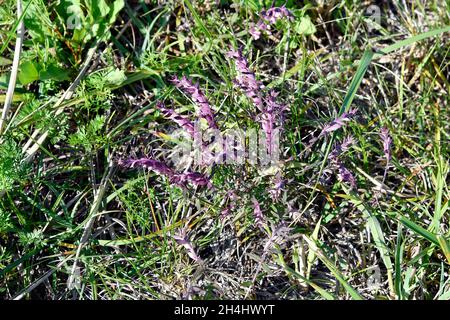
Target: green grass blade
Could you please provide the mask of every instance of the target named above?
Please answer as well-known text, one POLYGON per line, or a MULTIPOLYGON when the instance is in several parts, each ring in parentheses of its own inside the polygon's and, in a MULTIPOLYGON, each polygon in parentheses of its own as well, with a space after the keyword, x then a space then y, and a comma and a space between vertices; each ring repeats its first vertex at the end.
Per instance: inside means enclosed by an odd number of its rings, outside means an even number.
POLYGON ((442 250, 443 251, 448 263, 450 264, 450 247, 449 242, 444 236, 438 235, 437 238, 438 241, 442 250))
POLYGON ((352 80, 348 91, 345 97, 342 105, 338 114, 341 115, 345 112, 348 111, 355 95, 367 70, 372 60, 374 54, 371 49, 367 49, 364 53, 363 57, 362 57, 357 69, 356 73, 352 80))
POLYGON ((393 276, 393 272, 394 268, 390 256, 390 252, 385 240, 382 228, 378 219, 357 195, 354 192, 350 200, 363 214, 366 219, 373 238, 374 243, 379 252, 385 266, 386 266, 388 279, 390 288, 392 293, 396 290, 394 289, 393 276))
MULTIPOLYGON (((313 263, 314 263, 316 256, 314 251, 313 250, 309 250, 308 252, 307 261, 307 269, 306 276, 309 280, 309 278, 313 263)), ((317 241, 322 219, 322 216, 317 223, 313 232, 311 236, 311 238, 313 241, 317 241)))
POLYGON ((430 232, 413 222, 401 215, 398 219, 401 223, 416 233, 432 243, 438 246, 440 246, 438 239, 434 234, 430 232))
POLYGON ((383 55, 385 55, 397 50, 403 47, 408 46, 416 42, 435 36, 445 32, 449 32, 450 30, 450 26, 445 27, 433 30, 423 33, 417 35, 397 42, 379 51, 381 52, 374 55, 374 59, 381 57, 383 55))
POLYGON ((317 256, 326 266, 332 273, 354 300, 363 300, 363 298, 345 279, 341 272, 337 269, 335 265, 325 254, 318 246, 316 242, 306 236, 303 236, 308 244, 310 249, 314 251, 317 256))
POLYGON ((192 15, 194 19, 196 24, 201 28, 203 32, 208 38, 210 40, 212 39, 212 35, 211 34, 202 21, 199 16, 197 12, 194 7, 190 1, 191 0, 184 0, 184 2, 188 8, 192 15))
POLYGON ((404 292, 402 282, 402 262, 403 260, 404 246, 402 228, 402 224, 398 224, 397 229, 397 238, 395 254, 395 277, 394 281, 395 289, 396 294, 399 300, 402 300, 404 297, 404 292))
POLYGON ((308 284, 309 285, 315 290, 324 298, 327 300, 335 300, 335 297, 330 293, 325 290, 316 284, 312 281, 304 277, 291 268, 285 264, 283 266, 286 272, 290 275, 308 284))

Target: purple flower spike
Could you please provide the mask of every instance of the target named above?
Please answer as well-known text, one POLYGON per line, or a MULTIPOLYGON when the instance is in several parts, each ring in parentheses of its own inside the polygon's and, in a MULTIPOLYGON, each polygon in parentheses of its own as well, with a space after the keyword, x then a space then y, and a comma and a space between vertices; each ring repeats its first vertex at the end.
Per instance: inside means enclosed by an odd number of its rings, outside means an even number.
POLYGON ((192 136, 194 136, 194 125, 188 118, 183 116, 179 114, 173 110, 166 107, 163 102, 158 101, 156 105, 156 106, 162 113, 165 117, 170 119, 172 120, 179 125, 184 129, 192 136))
POLYGON ((270 34, 270 30, 269 32, 268 27, 261 19, 255 26, 254 24, 250 27, 249 32, 250 34, 254 40, 258 40, 260 38, 261 34, 263 31, 270 34))
POLYGON ((184 76, 179 80, 176 76, 172 81, 175 86, 184 92, 191 97, 194 102, 198 105, 200 117, 204 118, 208 123, 209 127, 213 129, 219 129, 214 119, 214 113, 205 95, 200 91, 198 83, 194 85, 191 80, 184 76))
POLYGON ((275 24, 278 20, 283 19, 293 20, 293 15, 284 5, 281 7, 273 7, 269 9, 266 11, 261 11, 261 18, 265 20, 269 23, 271 24, 275 24))
POLYGON ((388 172, 389 165, 391 158, 391 151, 392 139, 387 128, 383 127, 380 134, 383 144, 383 152, 386 159, 386 165, 383 178, 383 184, 385 180, 388 172))
POLYGON ((259 227, 263 227, 264 223, 264 216, 261 210, 259 202, 255 199, 257 198, 253 198, 252 200, 254 207, 254 216, 256 224, 259 227))
POLYGON ((197 172, 192 172, 194 173, 187 173, 183 174, 185 180, 186 180, 193 184, 193 185, 202 187, 205 186, 209 188, 213 187, 209 179, 202 174, 197 172))
POLYGON ((192 259, 197 262, 199 262, 202 260, 201 259, 197 254, 191 243, 191 242, 186 239, 186 236, 183 231, 182 233, 177 234, 173 235, 174 240, 180 245, 184 247, 186 249, 188 256, 192 259))
POLYGON ((265 133, 266 137, 266 144, 268 149, 268 153, 272 155, 273 141, 273 133, 276 122, 278 117, 282 116, 282 112, 284 111, 285 107, 284 105, 281 105, 276 102, 276 98, 278 95, 278 93, 272 90, 271 90, 268 97, 266 101, 266 107, 261 115, 261 124, 262 128, 265 133))
POLYGON ((257 23, 250 28, 249 32, 252 36, 254 40, 258 40, 260 37, 263 31, 270 34, 269 25, 275 24, 278 20, 285 19, 291 21, 293 20, 293 16, 291 12, 284 6, 280 7, 273 7, 265 11, 261 11, 260 15, 261 19, 257 23))
POLYGON ((213 186, 209 179, 202 174, 197 172, 179 173, 176 172, 164 163, 153 159, 143 158, 134 160, 133 159, 123 160, 119 160, 119 165, 132 168, 139 166, 140 167, 148 168, 159 174, 163 175, 168 177, 171 183, 176 184, 177 186, 185 188, 186 187, 186 183, 190 183, 196 186, 212 188, 213 186))
POLYGON ((343 141, 341 145, 342 152, 346 152, 350 147, 352 145, 355 143, 355 138, 354 140, 353 136, 347 136, 343 141))
POLYGON ((333 148, 332 152, 330 153, 330 157, 329 157, 331 161, 336 161, 339 156, 343 153, 347 151, 350 147, 350 146, 354 144, 355 142, 354 138, 351 136, 349 136, 345 138, 341 144, 340 143, 336 143, 333 148))
POLYGON ((356 189, 357 187, 356 179, 355 178, 351 171, 348 169, 339 161, 338 166, 338 176, 340 181, 349 183, 352 188, 352 189, 356 189))
POLYGON ((353 119, 357 111, 356 109, 352 109, 347 112, 345 112, 339 117, 334 120, 328 124, 324 126, 319 136, 320 137, 324 135, 337 130, 344 126, 345 124, 353 119))
POLYGON ((148 168, 159 174, 165 175, 169 177, 171 177, 174 175, 174 171, 170 168, 164 163, 163 162, 152 159, 146 158, 142 158, 140 159, 135 159, 121 160, 119 161, 119 165, 126 167, 134 168, 135 167, 141 167, 148 168))
POLYGON ((269 191, 273 201, 278 201, 280 197, 283 190, 283 188, 285 184, 285 182, 282 178, 280 173, 278 173, 275 177, 272 187, 269 191))
POLYGON ((263 101, 261 97, 261 91, 264 87, 261 82, 257 81, 254 73, 249 69, 247 60, 242 54, 240 50, 236 51, 232 50, 226 53, 226 57, 233 59, 237 70, 239 74, 238 74, 237 78, 233 81, 235 85, 239 87, 253 103, 259 110, 263 110, 263 101))
POLYGON ((260 38, 261 34, 261 32, 259 28, 257 28, 259 27, 254 25, 250 27, 249 32, 252 37, 254 40, 258 40, 260 38))
POLYGON ((382 127, 380 135, 383 143, 383 149, 384 155, 387 161, 387 163, 389 163, 391 159, 391 150, 392 138, 390 137, 388 129, 386 127, 382 127))

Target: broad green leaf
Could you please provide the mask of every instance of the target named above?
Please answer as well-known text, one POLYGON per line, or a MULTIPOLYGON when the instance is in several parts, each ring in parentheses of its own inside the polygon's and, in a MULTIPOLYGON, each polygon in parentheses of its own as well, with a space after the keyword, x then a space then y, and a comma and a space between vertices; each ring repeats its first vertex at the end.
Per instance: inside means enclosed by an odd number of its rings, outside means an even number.
POLYGON ((86 2, 87 8, 91 16, 94 20, 95 21, 100 21, 101 19, 106 17, 110 11, 110 8, 105 0, 87 0, 86 2))
POLYGON ((113 69, 110 71, 105 75, 105 81, 112 85, 119 85, 124 81, 127 79, 127 78, 124 71, 116 68, 117 69, 113 69))
POLYGON ((46 69, 39 72, 39 76, 40 80, 48 80, 63 81, 68 80, 70 79, 68 70, 57 66, 54 64, 50 64, 46 69))
POLYGON ((18 75, 18 79, 22 85, 26 85, 30 83, 39 79, 39 69, 38 71, 39 66, 35 63, 31 61, 23 62, 20 66, 20 71, 18 75))
POLYGON ((310 35, 315 33, 316 32, 316 28, 312 22, 309 16, 305 15, 307 16, 302 17, 299 23, 298 21, 293 29, 299 34, 304 35, 310 35))
POLYGON ((12 60, 2 57, 0 57, 0 66, 6 66, 12 64, 12 60))
POLYGON ((114 23, 117 17, 117 14, 123 9, 124 5, 124 1, 122 0, 116 0, 115 2, 114 0, 111 6, 111 9, 109 21, 110 24, 114 23))

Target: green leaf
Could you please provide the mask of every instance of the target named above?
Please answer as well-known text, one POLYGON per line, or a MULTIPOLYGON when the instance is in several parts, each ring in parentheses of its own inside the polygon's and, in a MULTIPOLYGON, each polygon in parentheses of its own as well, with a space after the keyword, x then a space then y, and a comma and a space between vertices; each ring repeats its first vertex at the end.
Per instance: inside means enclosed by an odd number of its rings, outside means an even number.
POLYGON ((6 66, 12 64, 12 60, 2 57, 0 57, 0 66, 6 66))
POLYGON ((309 16, 305 16, 301 18, 300 22, 296 23, 294 29, 298 34, 305 35, 311 35, 315 33, 316 32, 316 28, 314 24, 312 22, 309 16))
POLYGON ((20 71, 18 77, 19 80, 22 85, 25 85, 35 81, 39 79, 39 66, 35 63, 31 61, 23 62, 20 66, 20 71))
POLYGON ((117 14, 123 9, 124 5, 124 1, 122 0, 117 0, 112 3, 110 15, 109 22, 110 24, 114 23, 117 17, 117 14))
POLYGON ((381 50, 380 49, 380 53, 375 54, 374 59, 381 57, 383 55, 390 53, 403 47, 411 45, 411 44, 424 39, 438 35, 445 32, 449 32, 450 30, 450 26, 445 26, 445 27, 437 29, 432 30, 428 32, 422 33, 412 37, 399 41, 398 41, 391 45, 381 50))
POLYGON ((127 78, 124 71, 116 68, 117 69, 113 69, 107 73, 106 74, 104 80, 108 83, 112 85, 119 85, 124 81, 127 79, 127 78))
POLYGON ((195 9, 191 2, 188 0, 184 0, 185 5, 187 6, 194 19, 195 23, 202 31, 207 37, 207 38, 211 40, 212 38, 212 36, 208 29, 204 24, 202 20, 195 9))
POLYGON ((416 233, 429 241, 434 244, 438 246, 440 246, 439 240, 438 239, 435 235, 408 219, 403 216, 401 216, 398 218, 401 223, 416 233))
POLYGON ((319 242, 311 239, 304 235, 304 237, 309 246, 309 249, 313 250, 317 256, 325 265, 332 273, 354 300, 363 300, 363 297, 347 282, 345 278, 332 261, 326 255, 320 248, 318 244, 319 242))
POLYGON ((110 11, 110 8, 105 0, 87 0, 86 3, 87 6, 91 16, 93 17, 95 22, 107 16, 110 11))
POLYGON ((438 235, 437 238, 439 242, 440 246, 442 250, 443 251, 448 263, 450 264, 450 246, 448 240, 444 237, 440 235, 438 235))
POLYGON ((372 60, 374 54, 371 49, 366 49, 356 71, 355 75, 352 80, 340 110, 338 115, 341 115, 349 110, 354 97, 368 68, 372 60))
POLYGON ((39 74, 40 81, 41 80, 48 80, 63 81, 68 80, 70 79, 69 75, 69 71, 53 64, 51 64, 46 68, 48 69, 42 70, 39 74))
POLYGON ((312 281, 304 277, 291 268, 283 261, 282 265, 287 273, 292 276, 308 284, 309 285, 318 292, 321 296, 327 300, 335 300, 335 297, 330 293, 325 290, 316 284, 312 281))
MULTIPOLYGON (((306 278, 308 278, 309 279, 313 264, 315 260, 316 256, 314 251, 313 250, 309 250, 308 252, 307 261, 307 267, 306 278)), ((318 237, 321 224, 322 220, 322 218, 321 216, 319 220, 317 223, 311 236, 311 240, 316 241, 318 241, 318 237)))

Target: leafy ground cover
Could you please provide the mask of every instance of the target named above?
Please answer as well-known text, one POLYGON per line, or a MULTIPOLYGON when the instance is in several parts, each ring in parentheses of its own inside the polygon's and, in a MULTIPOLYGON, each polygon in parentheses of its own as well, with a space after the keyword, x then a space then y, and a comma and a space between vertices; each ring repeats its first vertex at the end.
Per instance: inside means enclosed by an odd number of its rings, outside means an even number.
MULTIPOLYGON (((446 1, 258 1, 254 0, 214 1, 174 0, 169 1, 75 0, 0 0, 0 102, 2 106, 0 131, 0 296, 4 299, 450 299, 450 238, 448 206, 450 67, 450 3, 446 1), (243 161, 223 161, 222 137, 238 132, 255 132, 269 160, 276 154, 277 161, 251 161, 249 151, 243 161), (192 151, 197 132, 215 131, 214 139, 202 141, 192 151), (200 147, 202 162, 195 157, 200 147)), ((245 136, 241 146, 248 146, 252 140, 245 136)), ((238 153, 239 146, 227 146, 238 153)))

